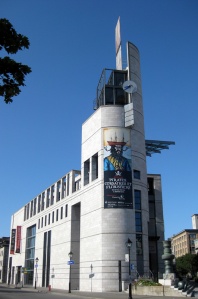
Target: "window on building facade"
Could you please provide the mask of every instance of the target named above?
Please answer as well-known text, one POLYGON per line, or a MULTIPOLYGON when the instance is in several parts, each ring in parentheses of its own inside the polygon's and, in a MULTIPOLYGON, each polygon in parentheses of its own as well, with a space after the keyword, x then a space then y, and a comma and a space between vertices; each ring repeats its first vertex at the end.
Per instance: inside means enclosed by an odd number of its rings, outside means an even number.
POLYGON ((93 156, 92 157, 92 180, 94 180, 98 178, 98 153, 97 153, 93 156))
POLYGON ((61 197, 61 181, 58 181, 57 184, 57 193, 56 200, 57 202, 60 201, 61 197))
POLYGON ((141 210, 141 190, 134 190, 134 194, 135 204, 135 209, 137 210, 141 210))
POLYGON ((30 217, 34 216, 33 215, 33 199, 30 204, 30 217))
POLYGON ((29 269, 28 270, 28 271, 24 278, 25 279, 24 283, 30 285, 34 284, 33 283, 34 272, 34 268, 35 262, 34 264, 35 252, 35 245, 36 229, 36 225, 33 226, 28 228, 27 229, 26 239, 26 243, 25 262, 25 268, 29 269))
POLYGON ((37 203, 37 198, 35 198, 34 201, 34 210, 33 214, 36 215, 36 211, 37 203))
POLYGON ((51 187, 51 205, 55 204, 54 203, 54 199, 55 193, 54 195, 55 189, 54 185, 52 186, 51 187))
POLYGON ((54 223, 54 210, 52 213, 52 223, 54 223))
POLYGON ((41 219, 41 229, 43 226, 43 216, 41 219))
POLYGON ((147 179, 148 187, 148 194, 150 195, 154 195, 154 179, 153 178, 149 178, 147 179))
POLYGON ((133 177, 136 179, 140 179, 140 171, 136 170, 133 170, 133 177))
POLYGON ((28 202, 27 207, 27 211, 26 209, 27 214, 26 215, 26 219, 29 219, 29 215, 30 205, 28 202))
POLYGON ((49 212, 48 217, 48 225, 50 225, 50 220, 51 216, 50 218, 51 214, 49 212))
POLYGON ((135 212, 135 218, 136 232, 142 232, 142 225, 141 212, 135 212))
POLYGON ((26 219, 26 209, 27 209, 25 205, 24 210, 24 222, 26 219))
POLYGON ((58 221, 59 211, 57 208, 56 213, 56 221, 58 221))
POLYGON ((88 160, 84 162, 84 185, 85 185, 89 184, 89 180, 90 166, 90 161, 88 158, 88 160))
POLYGON ((68 204, 66 204, 65 207, 65 217, 69 216, 68 215, 68 204))
POLYGON ((43 212, 45 205, 45 192, 42 193, 42 198, 41 209, 43 212))
POLYGON ((38 219, 38 229, 40 229, 40 219, 38 219))
POLYGON ((47 224, 47 215, 45 215, 45 227, 47 224))
POLYGON ((47 196, 46 203, 46 207, 47 209, 50 205, 50 188, 48 188, 47 191, 47 196))
POLYGON ((63 207, 61 207, 61 211, 60 215, 61 213, 60 218, 63 219, 63 207))
POLYGON ((62 180, 62 199, 66 197, 66 177, 63 177, 62 180))
POLYGON ((38 198, 38 214, 41 210, 41 195, 39 195, 38 198))

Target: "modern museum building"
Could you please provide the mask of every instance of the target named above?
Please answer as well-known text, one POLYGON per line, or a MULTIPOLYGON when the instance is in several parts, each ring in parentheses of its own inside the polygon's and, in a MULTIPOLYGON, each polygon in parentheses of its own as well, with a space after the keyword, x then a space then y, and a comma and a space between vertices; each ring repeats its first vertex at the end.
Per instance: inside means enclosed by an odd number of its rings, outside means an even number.
POLYGON ((146 140, 144 132, 144 122, 139 51, 136 46, 127 41, 127 67, 123 70, 120 59, 121 47, 118 34, 116 42, 116 69, 104 69, 98 83, 93 114, 82 125, 81 161, 81 169, 70 171, 31 200, 27 200, 27 204, 12 215, 7 283, 12 284, 19 284, 70 290, 93 291, 120 291, 126 284, 140 276, 152 276, 156 279, 164 273, 164 263, 161 257, 163 253, 164 229, 161 183, 161 175, 147 174, 146 157, 174 143, 167 141, 146 140))

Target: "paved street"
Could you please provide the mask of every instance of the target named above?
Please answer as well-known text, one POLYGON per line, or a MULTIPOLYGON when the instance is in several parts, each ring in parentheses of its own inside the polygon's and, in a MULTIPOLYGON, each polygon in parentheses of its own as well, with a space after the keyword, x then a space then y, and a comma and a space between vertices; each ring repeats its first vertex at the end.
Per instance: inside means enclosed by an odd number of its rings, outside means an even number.
MULTIPOLYGON (((69 293, 65 290, 59 290, 53 289, 50 293, 47 288, 39 288, 35 289, 32 287, 16 288, 13 286, 9 286, 5 284, 0 284, 0 299, 36 299, 34 298, 41 299, 49 299, 51 298, 56 299, 60 299, 64 297, 68 299, 82 299, 86 298, 97 299, 128 299, 128 293, 126 292, 106 292, 104 293, 73 291, 69 293)), ((164 297, 154 296, 143 296, 133 295, 133 298, 140 299, 161 299, 164 297)), ((175 299, 186 298, 183 296, 181 297, 166 297, 169 299, 175 299)))

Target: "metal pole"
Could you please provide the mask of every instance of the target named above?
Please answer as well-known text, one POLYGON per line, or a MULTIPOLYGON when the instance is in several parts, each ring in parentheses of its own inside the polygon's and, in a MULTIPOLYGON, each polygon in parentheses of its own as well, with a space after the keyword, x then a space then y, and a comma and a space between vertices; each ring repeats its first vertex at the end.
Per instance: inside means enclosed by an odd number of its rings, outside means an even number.
MULTIPOLYGON (((67 292, 71 293, 71 265, 70 263, 69 274, 69 291, 67 292)), ((70 256, 70 260, 71 262, 71 258, 70 256)))
POLYGON ((92 291, 92 270, 93 268, 92 263, 90 267, 91 267, 91 293, 92 291))
POLYGON ((35 281, 35 290, 37 288, 36 283, 37 285, 37 261, 36 263, 36 268, 35 281))
POLYGON ((130 246, 129 249, 129 277, 130 281, 129 286, 129 299, 132 299, 132 292, 131 277, 131 272, 130 257, 130 246))

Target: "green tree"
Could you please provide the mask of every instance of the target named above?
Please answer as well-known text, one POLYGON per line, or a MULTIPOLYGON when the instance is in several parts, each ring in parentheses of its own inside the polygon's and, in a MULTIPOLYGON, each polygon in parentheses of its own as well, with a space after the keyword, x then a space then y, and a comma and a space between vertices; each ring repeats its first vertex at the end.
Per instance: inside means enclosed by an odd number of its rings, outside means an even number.
POLYGON ((187 275, 189 273, 194 277, 198 271, 198 255, 194 254, 184 254, 186 255, 176 258, 176 267, 177 273, 181 276, 187 275))
MULTIPOLYGON (((0 58, 0 96, 3 97, 6 104, 13 102, 13 97, 19 95, 21 86, 25 86, 24 81, 25 83, 25 76, 31 72, 31 68, 28 66, 21 63, 17 62, 6 55, 4 58, 0 58)), ((4 18, 0 20, 0 51, 5 50, 9 54, 16 54, 19 50, 23 50, 24 48, 28 49, 30 44, 27 37, 17 33, 10 22, 4 18)))

